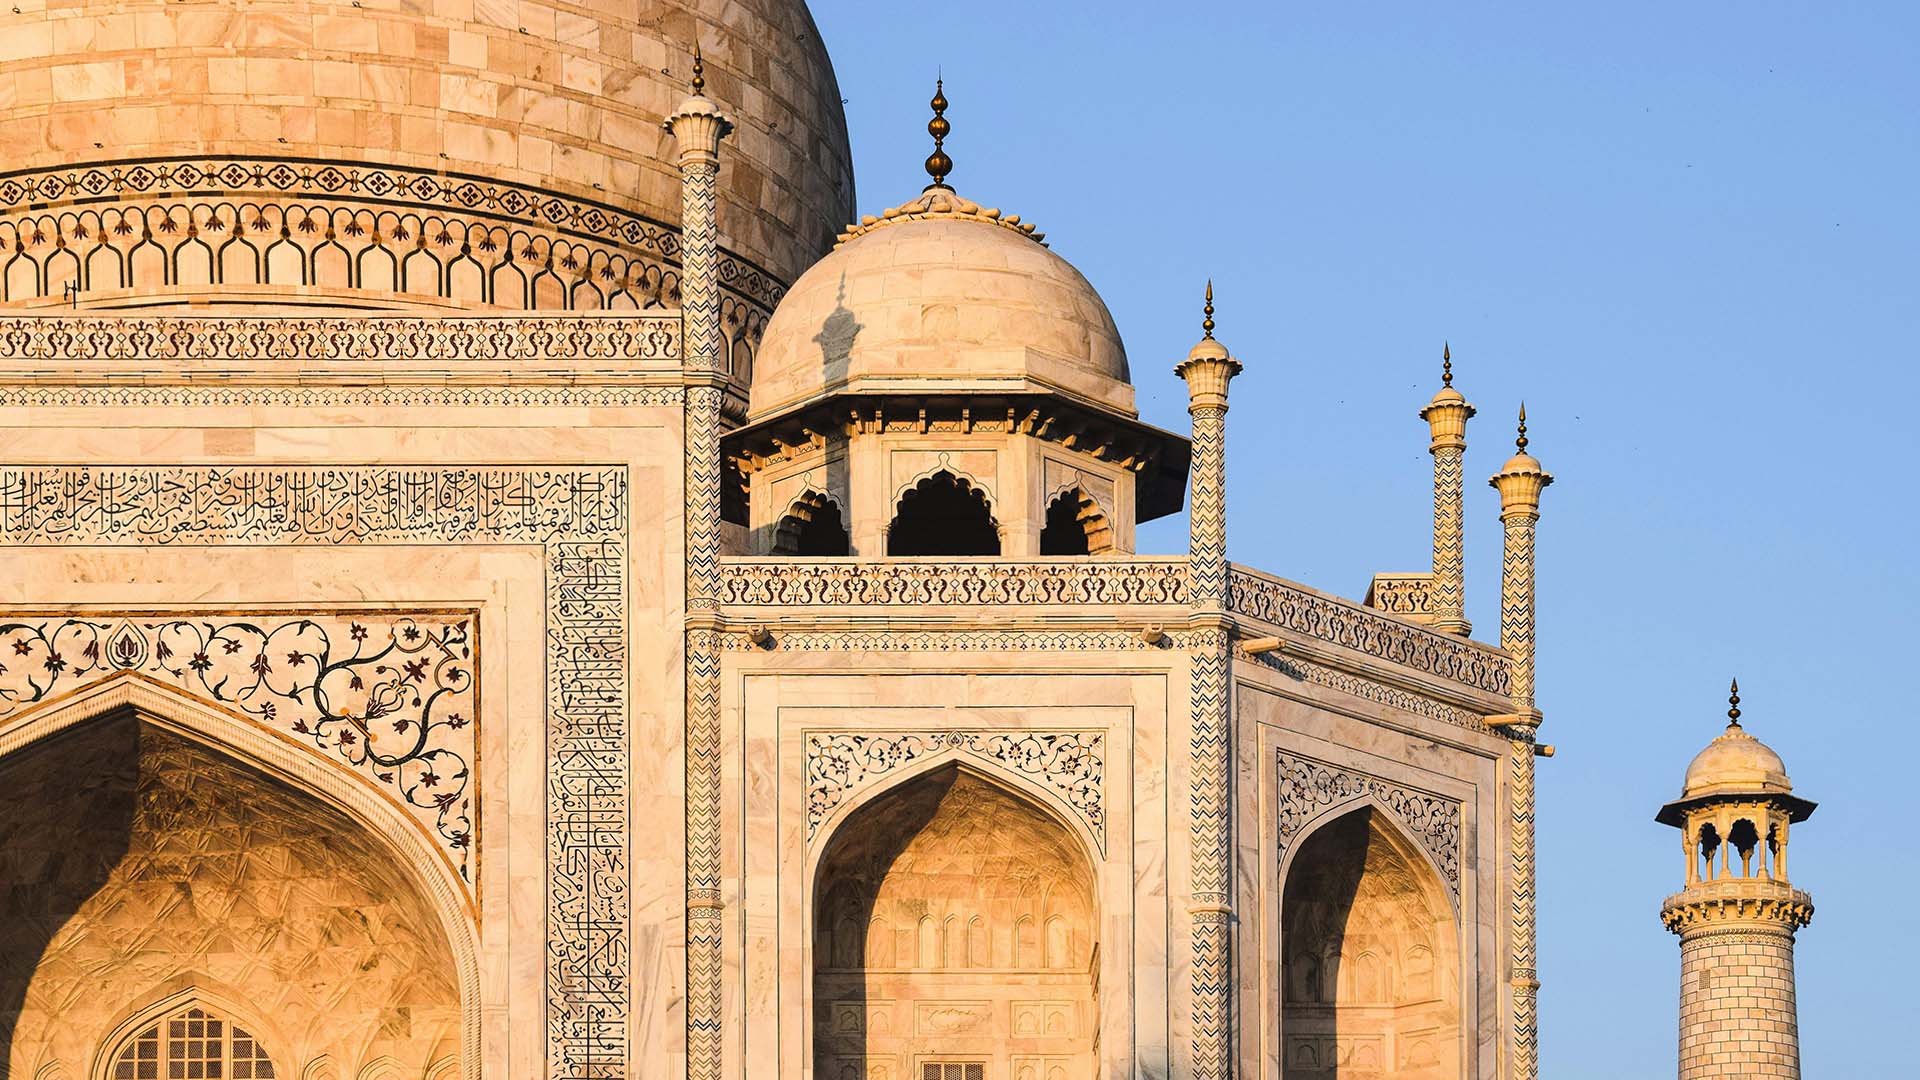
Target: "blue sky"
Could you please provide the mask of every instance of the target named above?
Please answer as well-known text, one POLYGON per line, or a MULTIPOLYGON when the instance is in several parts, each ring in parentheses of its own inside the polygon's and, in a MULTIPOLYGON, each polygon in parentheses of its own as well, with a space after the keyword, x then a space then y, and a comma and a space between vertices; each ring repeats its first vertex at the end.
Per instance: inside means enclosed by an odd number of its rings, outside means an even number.
MULTIPOLYGON (((1683 872, 1674 835, 1651 820, 1695 751, 1722 728, 1728 677, 1741 677, 1747 728, 1783 753, 1799 792, 1823 805, 1793 836, 1792 872, 1819 907, 1798 948, 1802 1043, 1810 1076, 1902 1075, 1920 933, 1898 915, 1920 890, 1909 840, 1915 631, 1920 307, 1920 4, 1472 4, 986 0, 916 10, 877 0, 814 0, 849 105, 862 212, 876 212, 920 190, 930 82, 944 68, 960 193, 1033 219, 1103 293, 1125 336, 1146 419, 1184 430, 1184 388, 1170 370, 1196 337, 1202 282, 1217 280, 1220 335, 1246 363, 1230 416, 1230 551, 1236 560, 1353 597, 1376 571, 1424 569, 1428 550, 1430 468, 1418 408, 1436 388, 1441 341, 1452 340, 1459 386, 1481 410, 1469 433, 1469 613, 1485 638, 1497 632, 1498 498, 1479 483, 1511 452, 1511 415, 1524 396, 1536 453, 1560 481, 1546 493, 1540 543, 1540 698, 1559 757, 1543 764, 1540 801, 1544 1075, 1563 1080, 1669 1075, 1674 1067, 1678 953, 1656 912, 1683 872)), ((1143 551, 1181 550, 1183 519, 1143 528, 1143 551)))

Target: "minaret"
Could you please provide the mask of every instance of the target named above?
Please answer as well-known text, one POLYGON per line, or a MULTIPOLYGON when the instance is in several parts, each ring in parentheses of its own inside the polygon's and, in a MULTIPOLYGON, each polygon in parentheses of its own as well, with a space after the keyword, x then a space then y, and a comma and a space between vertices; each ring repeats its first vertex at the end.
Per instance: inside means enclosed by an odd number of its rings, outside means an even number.
POLYGON ((1534 698, 1535 624, 1535 530, 1539 517, 1539 495, 1554 479, 1528 451, 1525 404, 1520 407, 1516 452, 1489 482, 1500 492, 1504 532, 1500 643, 1510 656, 1509 696, 1513 714, 1489 719, 1509 740, 1508 772, 1510 921, 1511 1044, 1512 1080, 1537 1080, 1538 1054, 1536 930, 1534 757, 1551 753, 1551 748, 1538 746, 1535 738, 1542 719, 1534 698))
POLYGON ((1795 796, 1780 756, 1741 728, 1737 680, 1731 688, 1728 727, 1689 764, 1681 798, 1664 806, 1655 820, 1681 829, 1686 887, 1666 900, 1661 913, 1665 926, 1680 937, 1682 958, 1678 1075, 1681 1080, 1800 1077, 1794 973, 1794 935, 1812 919, 1811 897, 1790 885, 1787 860, 1789 826, 1810 816, 1816 804, 1795 796))
POLYGON ((686 905, 687 1076, 693 1080, 715 1080, 722 1069, 722 963, 724 904, 721 893, 721 734, 719 710, 719 569, 721 468, 719 440, 726 377, 722 341, 718 256, 717 185, 720 143, 733 126, 717 104, 705 96, 704 62, 695 44, 691 93, 664 124, 678 142, 683 189, 682 275, 686 536, 686 850, 688 887, 686 905))
POLYGON ((1464 614, 1464 545, 1463 528, 1465 427, 1477 411, 1452 384, 1450 344, 1443 343, 1443 387, 1418 415, 1430 424, 1430 450, 1434 463, 1434 513, 1432 570, 1433 606, 1432 626, 1437 630, 1466 637, 1472 629, 1464 614))
POLYGON ((1192 974, 1191 1075, 1198 1080, 1226 1080, 1233 1075, 1231 940, 1233 935, 1231 801, 1231 707, 1229 685, 1231 619, 1227 613, 1229 573, 1226 552, 1224 428, 1230 382, 1243 367, 1214 336, 1212 282, 1207 283, 1203 338, 1174 371, 1188 383, 1192 436, 1190 522, 1191 628, 1192 632, 1190 804, 1192 974))

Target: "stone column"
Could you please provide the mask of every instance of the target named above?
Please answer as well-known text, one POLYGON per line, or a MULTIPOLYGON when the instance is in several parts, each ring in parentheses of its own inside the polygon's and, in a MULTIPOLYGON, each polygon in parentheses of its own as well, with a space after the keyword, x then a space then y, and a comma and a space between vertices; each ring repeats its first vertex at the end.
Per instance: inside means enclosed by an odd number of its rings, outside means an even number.
POLYGON ((1434 595, 1432 625, 1436 630, 1466 637, 1472 629, 1464 614, 1464 546, 1463 527, 1465 426, 1477 411, 1451 384, 1450 345, 1443 346, 1443 388, 1419 414, 1430 426, 1430 451, 1434 461, 1434 513, 1432 578, 1434 595))
POLYGON ((1539 494, 1553 479, 1527 451, 1525 408, 1521 406, 1516 453, 1490 481, 1501 495, 1504 536, 1500 644, 1510 655, 1509 694, 1513 713, 1493 720, 1509 739, 1508 782, 1510 849, 1511 1080, 1538 1080, 1536 929, 1534 760, 1537 752, 1536 736, 1542 719, 1534 696, 1535 618, 1535 530, 1539 515, 1539 494))
POLYGON ((692 1080, 718 1080, 722 1066, 722 942, 724 906, 721 889, 719 669, 720 665, 718 613, 721 468, 719 442, 725 379, 718 273, 717 185, 720 143, 733 124, 704 93, 703 63, 696 49, 692 95, 665 123, 678 142, 683 189, 682 274, 686 536, 686 888, 687 1076, 692 1080))
POLYGON ((1232 934, 1232 728, 1229 651, 1232 625, 1228 613, 1228 568, 1226 553, 1224 436, 1229 383, 1243 368, 1213 336, 1212 287, 1208 283, 1204 338, 1175 370, 1188 384, 1193 446, 1189 516, 1193 654, 1191 682, 1191 891, 1189 909, 1192 922, 1192 1075, 1199 1080, 1223 1080, 1233 1075, 1232 934))

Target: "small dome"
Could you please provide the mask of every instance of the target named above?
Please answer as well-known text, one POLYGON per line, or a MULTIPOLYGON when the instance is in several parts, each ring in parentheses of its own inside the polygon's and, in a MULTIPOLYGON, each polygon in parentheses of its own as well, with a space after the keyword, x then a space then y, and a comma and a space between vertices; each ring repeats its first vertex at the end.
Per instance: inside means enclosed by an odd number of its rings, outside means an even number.
POLYGON ((1056 393, 1132 417, 1137 416, 1125 352, 1114 321, 1096 290, 1070 263, 1048 249, 1028 224, 935 187, 910 202, 848 229, 835 250, 802 275, 770 317, 756 361, 751 392, 750 421, 838 392, 1056 393))
POLYGON ((1787 794, 1793 790, 1782 760, 1771 748, 1749 734, 1736 721, 1696 756, 1687 768, 1682 799, 1724 794, 1787 794))

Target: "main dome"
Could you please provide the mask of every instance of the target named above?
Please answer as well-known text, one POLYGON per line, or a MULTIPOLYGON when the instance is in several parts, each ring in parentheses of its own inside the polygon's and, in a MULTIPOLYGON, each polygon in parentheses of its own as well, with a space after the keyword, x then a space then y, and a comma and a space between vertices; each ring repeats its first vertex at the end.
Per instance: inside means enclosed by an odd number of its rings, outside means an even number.
POLYGON ((1054 393, 1131 417, 1137 416, 1124 348, 1108 308, 1084 275, 1042 243, 1032 226, 937 187, 902 205, 850 228, 837 248, 796 282, 770 318, 755 365, 749 420, 762 419, 835 393, 1054 393))
MULTIPOLYGON (((298 199, 301 207, 264 214, 260 249, 289 234, 307 260, 299 284, 319 282, 314 252, 322 239, 385 233, 399 258, 429 238, 380 207, 417 210, 420 228, 447 235, 440 272, 444 278, 467 233, 490 223, 553 235, 519 260, 530 278, 550 261, 563 281, 543 297, 529 284, 526 307, 600 306, 644 255, 659 273, 673 274, 681 199, 674 144, 661 122, 687 94, 694 42, 705 51, 707 90, 737 124, 725 149, 720 182, 722 245, 736 260, 728 284, 767 301, 828 249, 854 204, 845 115, 829 58, 804 0, 611 0, 423 5, 396 0, 83 0, 4 15, 0 36, 8 93, 0 102, 0 143, 9 172, 0 178, 0 213, 15 221, 0 237, 9 254, 44 243, 41 281, 50 280, 55 239, 69 241, 82 261, 100 229, 119 230, 97 207, 170 196, 234 196, 230 210, 195 213, 180 201, 165 217, 127 218, 129 245, 148 232, 166 251, 190 229, 212 244, 253 220, 252 201, 298 199), (335 211, 343 203, 373 205, 357 231, 335 211), (599 298, 573 295, 576 276, 598 282, 599 298), (443 231, 432 213, 464 223, 443 231)), ((382 267, 363 283, 355 270, 349 287, 416 293, 382 267)), ((146 291, 121 252, 120 288, 146 291)), ((521 241, 474 238, 473 252, 521 241)), ((262 255, 257 283, 277 282, 262 255)), ((226 281, 216 255, 207 285, 226 281)), ((21 303, 22 271, 5 298, 21 303)))

